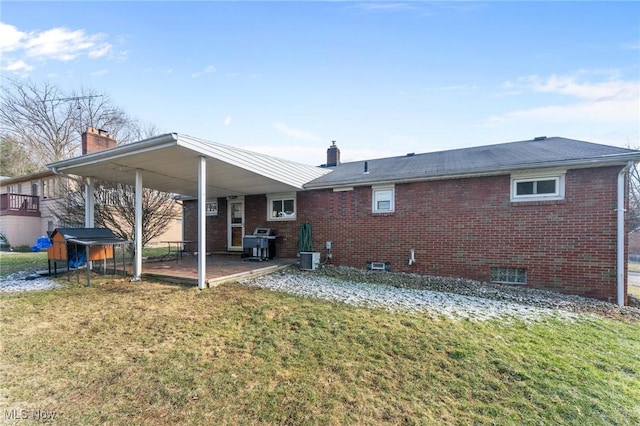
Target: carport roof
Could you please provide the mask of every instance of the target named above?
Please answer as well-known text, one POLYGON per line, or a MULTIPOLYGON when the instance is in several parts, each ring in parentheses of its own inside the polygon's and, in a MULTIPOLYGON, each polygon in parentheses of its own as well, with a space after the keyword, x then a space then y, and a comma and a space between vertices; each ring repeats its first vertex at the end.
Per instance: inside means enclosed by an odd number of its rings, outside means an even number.
POLYGON ((206 190, 209 197, 217 197, 285 192, 303 189, 303 184, 322 176, 331 170, 290 161, 177 133, 169 133, 152 138, 102 151, 49 164, 48 168, 57 173, 89 177, 111 182, 134 185, 137 170, 141 171, 144 187, 187 196, 196 196, 198 192, 198 174, 200 157, 206 157, 206 190))

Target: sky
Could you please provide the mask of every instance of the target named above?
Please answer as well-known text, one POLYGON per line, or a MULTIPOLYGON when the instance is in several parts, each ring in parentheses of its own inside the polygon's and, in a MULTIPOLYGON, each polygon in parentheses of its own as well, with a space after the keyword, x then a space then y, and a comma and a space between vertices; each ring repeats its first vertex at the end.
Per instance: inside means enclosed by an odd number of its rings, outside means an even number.
POLYGON ((69 2, 1 1, 0 6, 0 65, 2 85, 10 78, 50 83, 69 91, 88 88, 107 95, 112 102, 142 122, 155 125, 162 133, 175 132, 317 166, 326 162, 326 150, 335 140, 344 162, 532 139, 541 136, 558 136, 618 146, 640 147, 640 2, 527 2, 321 1, 153 2, 149 1, 69 2))

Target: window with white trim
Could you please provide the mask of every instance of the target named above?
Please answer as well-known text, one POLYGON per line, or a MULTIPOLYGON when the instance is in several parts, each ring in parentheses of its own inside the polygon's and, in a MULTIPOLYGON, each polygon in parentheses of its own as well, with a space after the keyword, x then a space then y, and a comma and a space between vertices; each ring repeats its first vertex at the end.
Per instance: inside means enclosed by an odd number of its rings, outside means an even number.
POLYGON ((267 200, 267 220, 274 221, 291 220, 295 220, 297 211, 296 208, 296 193, 291 194, 276 194, 268 195, 267 200))
POLYGON ((564 199, 564 192, 565 181, 564 174, 544 175, 516 176, 512 176, 511 183, 511 201, 530 201, 559 200, 564 199))
POLYGON ((395 190, 394 186, 382 186, 378 187, 372 187, 372 213, 381 213, 394 212, 395 206, 395 190))

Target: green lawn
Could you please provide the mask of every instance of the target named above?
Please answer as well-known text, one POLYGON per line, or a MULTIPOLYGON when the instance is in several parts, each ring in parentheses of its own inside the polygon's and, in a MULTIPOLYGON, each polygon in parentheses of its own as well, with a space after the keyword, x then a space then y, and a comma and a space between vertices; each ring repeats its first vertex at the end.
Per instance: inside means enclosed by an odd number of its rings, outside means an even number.
MULTIPOLYGON (((19 271, 27 271, 32 272, 38 270, 48 270, 47 251, 39 252, 14 252, 10 253, 4 252, 0 252, 0 278, 19 271)), ((167 249, 163 247, 150 248, 143 249, 143 256, 148 257, 158 257, 167 254, 167 249)), ((116 257, 120 260, 120 253, 116 257)))
POLYGON ((487 322, 457 321, 420 314, 398 314, 303 298, 230 284, 206 291, 155 283, 132 283, 125 281, 98 281, 92 286, 0 296, 0 376, 2 415, 12 408, 32 415, 38 409, 55 414, 59 424, 203 424, 499 424, 640 425, 640 323, 589 316, 572 321, 552 319, 530 323, 513 320, 495 320, 487 322))

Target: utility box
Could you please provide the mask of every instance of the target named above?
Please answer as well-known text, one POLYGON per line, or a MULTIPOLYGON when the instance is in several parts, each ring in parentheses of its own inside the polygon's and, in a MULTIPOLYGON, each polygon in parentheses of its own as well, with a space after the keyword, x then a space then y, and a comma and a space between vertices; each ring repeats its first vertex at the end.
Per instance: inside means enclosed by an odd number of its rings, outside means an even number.
POLYGON ((320 252, 300 252, 300 266, 299 266, 301 270, 315 270, 319 267, 320 261, 320 252))

